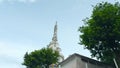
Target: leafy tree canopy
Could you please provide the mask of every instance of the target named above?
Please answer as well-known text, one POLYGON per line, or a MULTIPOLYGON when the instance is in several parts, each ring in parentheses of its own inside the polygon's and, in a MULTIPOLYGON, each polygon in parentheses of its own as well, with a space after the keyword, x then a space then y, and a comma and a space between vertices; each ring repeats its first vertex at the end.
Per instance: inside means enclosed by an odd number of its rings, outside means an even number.
POLYGON ((41 48, 43 49, 32 51, 34 52, 29 53, 27 52, 24 57, 24 60, 23 65, 24 65, 28 68, 41 68, 45 66, 47 68, 50 66, 48 65, 55 64, 58 62, 59 53, 57 51, 53 51, 51 48, 41 48))
POLYGON ((101 61, 113 64, 113 58, 116 58, 118 61, 120 65, 120 61, 120 34, 120 4, 118 2, 114 4, 113 4, 106 2, 101 2, 103 3, 98 3, 97 5, 93 7, 93 10, 92 14, 90 18, 86 18, 84 21, 85 25, 79 28, 80 33, 81 31, 80 40, 80 44, 85 46, 85 48, 89 50, 91 53, 92 57, 97 57, 97 59, 101 60, 101 61))

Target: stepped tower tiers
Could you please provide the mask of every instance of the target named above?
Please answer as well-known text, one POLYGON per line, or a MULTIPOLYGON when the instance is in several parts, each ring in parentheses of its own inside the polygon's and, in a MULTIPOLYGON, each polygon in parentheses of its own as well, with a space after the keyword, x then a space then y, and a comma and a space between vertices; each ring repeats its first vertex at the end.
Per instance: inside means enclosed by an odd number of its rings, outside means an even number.
POLYGON ((59 61, 60 62, 62 62, 64 60, 64 56, 59 52, 61 52, 61 47, 60 49, 59 44, 57 38, 57 21, 54 27, 54 32, 52 40, 48 46, 48 47, 53 49, 54 51, 58 51, 60 54, 59 61))

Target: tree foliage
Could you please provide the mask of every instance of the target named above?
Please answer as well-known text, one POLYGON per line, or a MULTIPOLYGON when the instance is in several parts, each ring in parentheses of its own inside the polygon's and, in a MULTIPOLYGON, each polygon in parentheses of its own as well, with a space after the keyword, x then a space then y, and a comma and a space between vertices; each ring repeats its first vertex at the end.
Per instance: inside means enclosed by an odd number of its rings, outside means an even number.
POLYGON ((45 66, 47 68, 50 66, 48 65, 55 64, 58 62, 59 53, 56 51, 54 51, 50 48, 43 48, 39 50, 36 50, 30 53, 26 52, 25 57, 24 55, 24 60, 23 65, 24 65, 28 68, 41 68, 45 66))
POLYGON ((91 16, 90 18, 86 18, 84 21, 85 25, 79 28, 80 33, 81 31, 80 39, 81 37, 80 42, 80 44, 86 46, 84 47, 90 51, 92 56, 95 57, 97 57, 97 59, 101 60, 101 61, 113 64, 113 58, 116 58, 118 61, 120 65, 120 61, 120 34, 120 4, 118 2, 114 4, 113 4, 106 2, 101 2, 103 3, 98 3, 97 5, 93 7, 93 11, 91 16))

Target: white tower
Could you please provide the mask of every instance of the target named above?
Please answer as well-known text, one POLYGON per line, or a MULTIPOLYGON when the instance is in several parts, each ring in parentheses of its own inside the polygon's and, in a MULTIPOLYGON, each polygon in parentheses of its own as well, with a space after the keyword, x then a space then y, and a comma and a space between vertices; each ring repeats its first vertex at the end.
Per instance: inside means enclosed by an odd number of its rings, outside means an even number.
POLYGON ((58 51, 60 54, 59 61, 60 62, 62 62, 64 60, 64 56, 60 53, 61 51, 61 47, 60 49, 57 38, 57 21, 54 27, 54 32, 52 40, 48 46, 48 47, 53 49, 54 51, 58 51))

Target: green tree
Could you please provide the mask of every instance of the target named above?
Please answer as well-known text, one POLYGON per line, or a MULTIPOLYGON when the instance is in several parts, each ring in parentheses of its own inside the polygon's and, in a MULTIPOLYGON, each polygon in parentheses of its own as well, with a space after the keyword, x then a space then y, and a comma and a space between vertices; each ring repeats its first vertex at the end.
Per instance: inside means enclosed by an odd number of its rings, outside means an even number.
POLYGON ((117 61, 119 65, 120 63, 120 4, 118 2, 114 4, 113 4, 106 2, 101 2, 103 3, 99 3, 93 7, 93 11, 91 16, 90 18, 86 18, 84 21, 85 25, 80 27, 79 30, 81 32, 80 39, 80 45, 85 45, 83 46, 91 52, 91 56, 94 57, 95 57, 101 61, 109 63, 114 64, 113 59, 114 57, 117 61))
POLYGON ((45 65, 45 68, 48 68, 50 66, 48 65, 55 64, 58 62, 58 57, 60 56, 58 51, 54 51, 50 48, 43 48, 39 50, 36 50, 30 53, 26 52, 25 57, 24 55, 24 60, 23 65, 24 65, 28 68, 44 68, 45 65))

